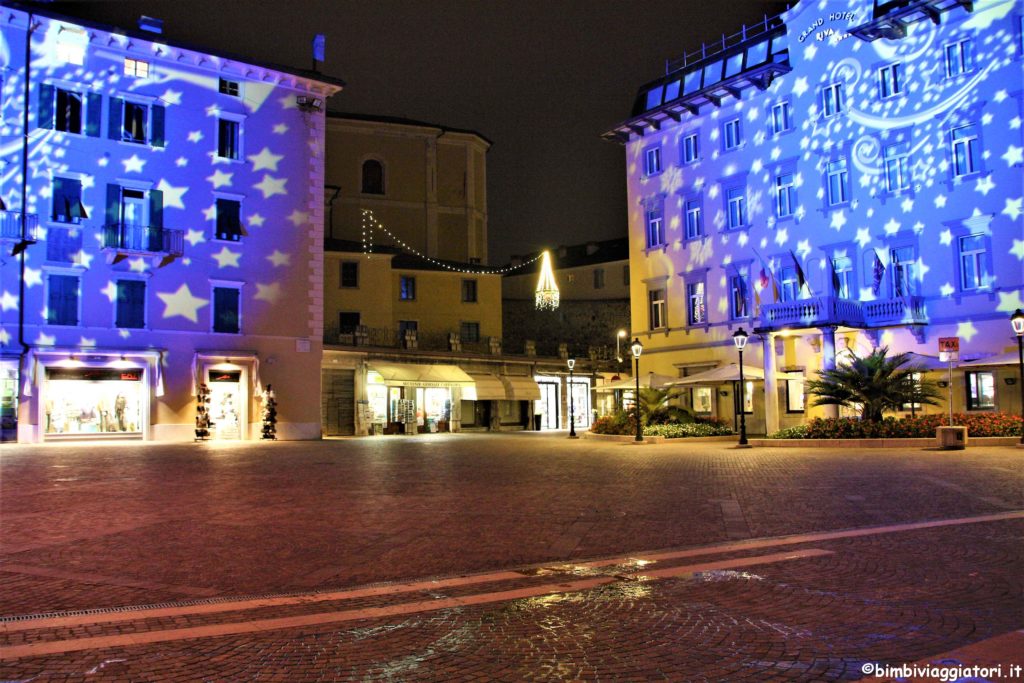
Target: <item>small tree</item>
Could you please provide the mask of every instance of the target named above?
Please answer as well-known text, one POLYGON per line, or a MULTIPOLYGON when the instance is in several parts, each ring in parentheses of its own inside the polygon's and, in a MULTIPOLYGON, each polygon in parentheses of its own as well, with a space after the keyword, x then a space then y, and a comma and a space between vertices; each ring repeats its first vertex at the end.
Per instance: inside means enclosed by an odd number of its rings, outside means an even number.
POLYGON ((881 347, 862 357, 852 353, 849 362, 841 364, 834 369, 819 371, 819 379, 807 381, 806 388, 807 393, 817 396, 813 405, 836 405, 848 407, 860 406, 862 421, 881 422, 884 411, 897 410, 904 404, 915 403, 938 405, 941 395, 934 383, 915 379, 914 374, 924 372, 924 367, 909 365, 910 355, 904 352, 888 358, 888 347, 881 347))
POLYGON ((678 388, 672 387, 668 388, 641 388, 639 401, 641 416, 645 424, 660 424, 672 422, 692 422, 693 418, 684 408, 669 404, 672 400, 676 399, 682 394, 678 388))

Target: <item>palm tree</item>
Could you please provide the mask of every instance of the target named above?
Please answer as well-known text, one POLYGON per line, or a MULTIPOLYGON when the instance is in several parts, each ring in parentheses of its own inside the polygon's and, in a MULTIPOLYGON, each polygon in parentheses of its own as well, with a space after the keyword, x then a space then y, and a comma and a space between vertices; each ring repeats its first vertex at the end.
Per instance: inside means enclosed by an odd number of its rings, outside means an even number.
POLYGON ((934 383, 919 380, 914 376, 924 371, 924 367, 908 365, 910 358, 909 353, 900 353, 888 358, 888 347, 882 347, 861 358, 852 352, 848 362, 833 369, 819 371, 819 379, 807 381, 806 391, 816 396, 815 405, 836 405, 848 407, 860 407, 862 421, 879 422, 886 410, 898 410, 903 404, 914 403, 937 405, 941 396, 934 383))
POLYGON ((694 418, 684 409, 674 405, 670 405, 670 401, 679 397, 682 392, 677 388, 672 387, 668 388, 641 388, 639 400, 641 415, 645 424, 659 424, 669 422, 692 422, 694 418))

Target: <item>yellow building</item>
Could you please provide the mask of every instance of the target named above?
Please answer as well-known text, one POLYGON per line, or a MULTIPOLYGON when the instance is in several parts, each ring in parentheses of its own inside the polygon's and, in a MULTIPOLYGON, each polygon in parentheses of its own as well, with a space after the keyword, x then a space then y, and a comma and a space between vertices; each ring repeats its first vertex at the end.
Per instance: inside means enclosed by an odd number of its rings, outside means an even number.
POLYGON ((491 143, 480 134, 412 120, 331 112, 327 115, 326 194, 328 217, 327 234, 329 238, 363 242, 363 210, 369 208, 394 237, 379 232, 370 236, 376 244, 397 244, 397 240, 430 257, 470 263, 487 262, 486 155, 491 143))

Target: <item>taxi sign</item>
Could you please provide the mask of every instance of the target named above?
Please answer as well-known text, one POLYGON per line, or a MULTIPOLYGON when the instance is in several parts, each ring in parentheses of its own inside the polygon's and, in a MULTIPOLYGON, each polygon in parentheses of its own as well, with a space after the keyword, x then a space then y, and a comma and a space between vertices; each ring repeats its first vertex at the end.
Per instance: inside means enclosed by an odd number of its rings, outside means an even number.
POLYGON ((951 352, 955 353, 959 352, 959 337, 943 337, 938 339, 938 348, 939 352, 951 352))

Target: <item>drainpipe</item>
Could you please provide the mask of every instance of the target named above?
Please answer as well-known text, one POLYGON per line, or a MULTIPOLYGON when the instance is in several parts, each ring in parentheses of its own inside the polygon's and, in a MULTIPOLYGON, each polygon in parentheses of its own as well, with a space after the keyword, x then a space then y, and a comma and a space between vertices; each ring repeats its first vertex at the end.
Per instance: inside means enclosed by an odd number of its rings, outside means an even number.
POLYGON ((339 186, 325 184, 325 189, 331 189, 335 191, 329 200, 329 213, 328 217, 329 223, 329 236, 332 240, 334 237, 334 203, 338 197, 342 188, 339 186))
POLYGON ((30 349, 25 340, 25 279, 27 242, 27 184, 29 133, 29 109, 31 62, 31 41, 34 28, 34 14, 29 11, 26 32, 24 86, 22 163, 21 204, 21 238, 23 247, 19 256, 19 301, 18 338, 21 349, 19 360, 18 404, 19 424, 24 384, 22 371, 30 349))

